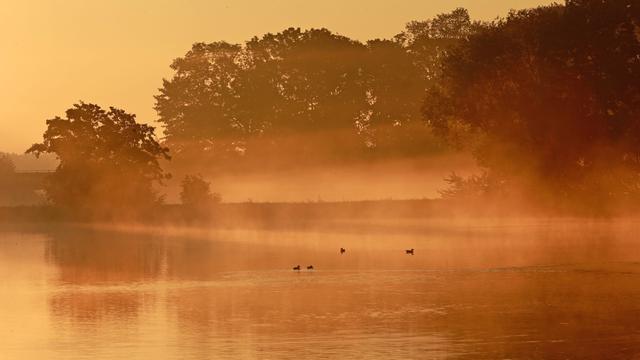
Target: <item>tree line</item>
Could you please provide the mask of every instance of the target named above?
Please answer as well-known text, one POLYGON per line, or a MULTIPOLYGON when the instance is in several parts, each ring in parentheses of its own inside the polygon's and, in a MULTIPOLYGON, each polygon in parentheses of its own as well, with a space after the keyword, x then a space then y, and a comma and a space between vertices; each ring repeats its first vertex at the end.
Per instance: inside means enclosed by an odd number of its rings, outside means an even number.
MULTIPOLYGON (((578 201, 593 208, 609 200, 634 199, 639 195, 640 123, 640 5, 632 0, 568 0, 564 3, 512 12, 506 17, 489 22, 472 21, 464 8, 424 21, 411 22, 394 38, 360 42, 324 29, 290 29, 253 38, 241 45, 224 42, 198 43, 171 64, 174 75, 164 81, 155 98, 158 118, 165 135, 159 140, 152 127, 136 123, 135 116, 120 109, 103 110, 98 105, 81 103, 68 110, 65 118, 49 119, 43 142, 28 149, 32 154, 55 153, 62 161, 46 187, 50 200, 71 209, 104 207, 120 209, 131 204, 151 206, 162 199, 151 186, 168 178, 162 164, 171 157, 170 168, 193 172, 230 172, 267 166, 302 166, 383 158, 430 155, 450 146, 472 151, 485 173, 468 178, 453 175, 443 197, 466 199, 471 197, 506 196, 515 191, 542 201, 578 201)), ((189 178, 182 183, 204 188, 202 183, 189 178)), ((193 199, 193 191, 182 191, 193 199)))
POLYGON ((451 49, 443 61, 440 79, 427 93, 423 106, 424 118, 436 133, 457 145, 472 148, 478 163, 486 169, 485 174, 468 179, 450 179, 458 189, 474 187, 482 194, 520 191, 530 199, 547 204, 564 203, 595 210, 620 202, 633 203, 640 199, 640 5, 637 1, 568 0, 565 5, 555 5, 513 12, 508 17, 477 27, 470 37, 451 49))
POLYGON ((224 42, 196 43, 188 53, 172 62, 173 78, 164 81, 156 100, 156 109, 165 134, 165 142, 172 150, 177 164, 214 167, 226 173, 233 167, 249 168, 283 158, 284 165, 295 164, 301 166, 320 163, 389 156, 405 156, 438 150, 438 145, 420 116, 420 108, 426 89, 431 86, 439 71, 440 60, 450 45, 470 33, 471 21, 466 10, 458 9, 429 21, 410 23, 403 32, 388 40, 373 40, 362 43, 324 29, 305 30, 290 28, 278 33, 255 37, 242 45, 224 42))

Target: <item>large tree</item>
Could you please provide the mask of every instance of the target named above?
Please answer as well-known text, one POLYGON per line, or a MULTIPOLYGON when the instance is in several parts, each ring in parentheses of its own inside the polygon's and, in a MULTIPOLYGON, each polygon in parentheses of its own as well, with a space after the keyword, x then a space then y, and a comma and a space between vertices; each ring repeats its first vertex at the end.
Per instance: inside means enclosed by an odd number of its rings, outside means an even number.
POLYGON ((242 46, 221 42, 195 44, 187 54, 173 62, 174 77, 164 82, 156 101, 159 120, 165 128, 166 140, 182 163, 198 160, 199 171, 209 171, 218 164, 225 172, 237 167, 263 167, 269 162, 279 161, 290 165, 315 164, 322 161, 346 161, 353 159, 422 153, 438 149, 429 130, 421 120, 420 105, 429 83, 439 69, 439 60, 449 47, 468 33, 471 23, 466 10, 458 9, 426 22, 410 24, 406 31, 391 40, 374 40, 362 43, 323 29, 302 30, 294 28, 253 38, 242 46))
POLYGON ((167 177, 159 164, 159 159, 169 159, 169 150, 159 144, 154 133, 154 128, 148 125, 137 123, 134 115, 113 107, 107 111, 94 104, 80 103, 67 110, 65 118, 57 117, 46 121, 47 129, 43 136, 43 142, 35 144, 26 151, 38 155, 45 153, 54 153, 60 162, 55 172, 50 177, 46 186, 46 191, 49 198, 55 205, 78 214, 93 214, 101 216, 123 217, 137 215, 153 206, 159 199, 153 188, 153 184, 161 181, 167 177))
POLYGON ((606 198, 638 194, 640 186, 640 4, 634 0, 605 1, 597 0, 568 0, 565 5, 553 5, 509 13, 507 18, 478 26, 456 49, 446 55, 438 85, 432 88, 425 100, 424 114, 428 122, 441 134, 451 139, 472 144, 480 164, 486 167, 490 175, 532 191, 543 190, 554 198, 589 199, 594 206, 606 198))

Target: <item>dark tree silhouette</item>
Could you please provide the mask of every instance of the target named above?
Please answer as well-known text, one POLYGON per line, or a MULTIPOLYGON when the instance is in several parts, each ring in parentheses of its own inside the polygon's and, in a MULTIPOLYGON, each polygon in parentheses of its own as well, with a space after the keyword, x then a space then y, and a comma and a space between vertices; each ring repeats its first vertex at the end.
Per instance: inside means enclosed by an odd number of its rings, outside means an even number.
POLYGON ((219 203, 222 199, 220 194, 211 192, 210 187, 210 183, 204 180, 201 176, 188 175, 182 180, 181 187, 180 198, 182 202, 184 214, 187 216, 187 220, 206 220, 211 219, 212 215, 213 205, 219 203))
POLYGON ((395 36, 395 40, 403 45, 408 53, 412 55, 413 60, 420 70, 421 75, 428 81, 432 82, 440 76, 442 71, 442 60, 449 52, 459 42, 468 38, 481 24, 477 22, 472 22, 467 10, 463 8, 457 8, 450 13, 440 14, 433 19, 422 21, 413 21, 407 24, 405 31, 395 36))
POLYGON ((196 43, 184 57, 175 60, 170 67, 175 71, 175 75, 171 81, 164 80, 160 94, 156 96, 157 103, 156 108, 165 130, 165 135, 174 153, 179 156, 185 152, 192 151, 198 153, 210 151, 223 152, 234 150, 233 141, 240 141, 244 133, 250 132, 237 116, 238 107, 239 79, 240 73, 248 66, 242 62, 242 50, 240 46, 221 42, 209 44, 196 43), (229 140, 229 144, 224 143, 229 140))
POLYGON ((302 30, 291 28, 278 33, 255 37, 242 46, 221 42, 206 44, 197 42, 184 57, 176 59, 171 66, 175 73, 171 80, 165 80, 156 101, 156 109, 165 128, 166 140, 180 163, 194 162, 198 171, 217 169, 228 172, 238 168, 261 168, 279 160, 296 166, 366 158, 438 151, 439 145, 421 119, 420 107, 425 91, 439 69, 438 63, 447 48, 468 34, 471 24, 466 10, 460 9, 424 23, 409 25, 406 31, 391 40, 373 40, 364 44, 323 29, 302 30))
POLYGON ((505 19, 486 24, 477 24, 471 34, 445 57, 439 82, 428 92, 423 109, 426 119, 438 133, 454 141, 472 144, 480 164, 488 168, 490 175, 533 191, 544 189, 554 198, 589 200, 595 205, 610 197, 627 196, 640 190, 640 15, 640 4, 633 0, 608 1, 592 0, 570 0, 564 5, 555 5, 513 12, 505 19))
POLYGON ((218 203, 222 200, 220 194, 211 192, 210 187, 210 183, 204 180, 201 176, 186 175, 181 184, 182 190, 181 188, 180 198, 183 205, 196 208, 210 206, 211 204, 218 203))
MULTIPOLYGON (((287 139, 300 132, 342 131, 346 129, 353 135, 353 122, 359 110, 358 104, 366 101, 362 92, 359 99, 354 99, 355 76, 362 61, 356 60, 366 52, 363 45, 325 30, 309 30, 289 29, 283 32, 252 39, 244 47, 225 43, 195 44, 185 57, 176 59, 172 65, 176 75, 169 81, 165 81, 157 100, 156 108, 165 127, 167 142, 183 160, 197 159, 202 163, 210 164, 212 159, 235 163, 250 156, 267 157, 273 152, 273 147, 283 145, 287 139)), ((305 148, 296 150, 300 154, 305 152, 305 148)))
POLYGON ((44 141, 29 148, 26 152, 38 155, 45 153, 54 153, 61 161, 55 172, 51 175, 46 186, 47 195, 54 204, 73 213, 123 217, 136 215, 154 205, 159 199, 152 187, 154 183, 159 182, 168 177, 159 166, 159 159, 169 159, 169 150, 159 144, 155 136, 153 127, 137 123, 134 115, 113 107, 106 111, 94 104, 80 103, 67 110, 65 118, 57 117, 46 121, 48 127, 43 136, 44 141))

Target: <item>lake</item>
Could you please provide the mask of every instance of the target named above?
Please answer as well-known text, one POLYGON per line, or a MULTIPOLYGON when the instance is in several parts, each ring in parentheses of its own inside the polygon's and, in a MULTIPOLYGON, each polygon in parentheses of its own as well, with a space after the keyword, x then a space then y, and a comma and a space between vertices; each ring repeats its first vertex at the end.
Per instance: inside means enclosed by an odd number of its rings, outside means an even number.
POLYGON ((218 229, 87 226, 5 226, 0 229, 0 359, 511 359, 624 359, 640 357, 640 225, 633 221, 588 221, 571 219, 543 220, 442 221, 384 221, 340 222, 290 229, 218 229), (294 265, 301 265, 302 271, 292 271, 294 265), (414 247, 415 256, 404 253, 414 247))

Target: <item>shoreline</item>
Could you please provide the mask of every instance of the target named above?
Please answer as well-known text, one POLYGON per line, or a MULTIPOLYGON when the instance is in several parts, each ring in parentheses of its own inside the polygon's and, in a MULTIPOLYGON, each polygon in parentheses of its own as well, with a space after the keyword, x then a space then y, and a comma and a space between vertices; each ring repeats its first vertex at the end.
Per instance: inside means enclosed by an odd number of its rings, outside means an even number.
POLYGON ((631 210, 606 213, 579 213, 567 211, 516 208, 505 204, 476 204, 468 205, 440 199, 415 199, 413 200, 378 200, 326 202, 265 202, 221 203, 197 210, 176 204, 165 204, 156 208, 146 216, 139 216, 135 218, 117 217, 104 217, 82 218, 66 215, 54 207, 45 205, 35 206, 0 206, 0 224, 22 224, 45 225, 68 224, 127 224, 145 226, 196 226, 214 228, 307 228, 331 224, 333 226, 376 226, 387 223, 451 222, 462 221, 466 223, 506 223, 525 219, 533 221, 585 221, 596 222, 625 221, 640 218, 640 212, 631 210))

